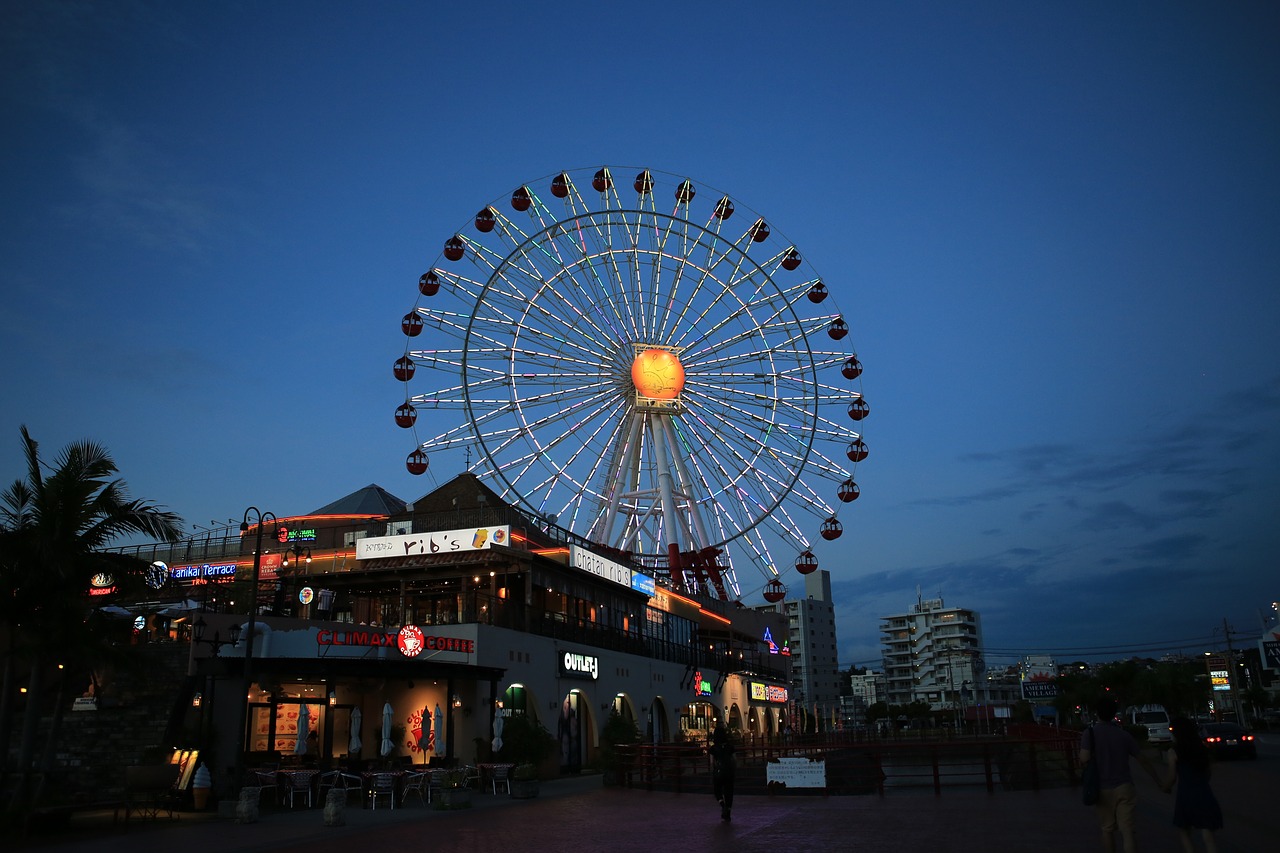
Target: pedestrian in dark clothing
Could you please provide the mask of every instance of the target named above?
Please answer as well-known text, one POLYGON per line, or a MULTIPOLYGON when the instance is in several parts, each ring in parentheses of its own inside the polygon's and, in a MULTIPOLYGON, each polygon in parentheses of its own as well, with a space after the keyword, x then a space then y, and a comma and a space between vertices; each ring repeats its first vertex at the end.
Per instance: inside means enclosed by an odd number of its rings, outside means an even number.
POLYGON ((1125 853, 1135 853, 1135 834, 1137 796, 1128 761, 1132 758, 1160 785, 1162 781, 1154 764, 1145 756, 1132 736, 1120 726, 1115 718, 1117 703, 1109 696, 1105 696, 1094 706, 1099 721, 1087 729, 1081 738, 1080 759, 1082 764, 1087 763, 1090 757, 1096 757, 1099 776, 1100 796, 1095 808, 1102 835, 1102 845, 1105 853, 1115 853, 1115 834, 1122 836, 1125 853))
POLYGON ((725 822, 730 820, 733 801, 735 777, 735 748, 723 724, 718 723, 712 733, 708 750, 712 760, 712 771, 713 793, 721 807, 721 817, 725 822))
POLYGON ((1170 724, 1174 743, 1167 753, 1167 768, 1170 774, 1161 787, 1166 793, 1177 785, 1172 822, 1178 829, 1185 853, 1196 853, 1191 830, 1199 828, 1206 851, 1216 853, 1217 849, 1214 832, 1223 826, 1223 817, 1220 805, 1210 786, 1210 771, 1209 754, 1200 737, 1196 724, 1187 718, 1177 718, 1170 724))

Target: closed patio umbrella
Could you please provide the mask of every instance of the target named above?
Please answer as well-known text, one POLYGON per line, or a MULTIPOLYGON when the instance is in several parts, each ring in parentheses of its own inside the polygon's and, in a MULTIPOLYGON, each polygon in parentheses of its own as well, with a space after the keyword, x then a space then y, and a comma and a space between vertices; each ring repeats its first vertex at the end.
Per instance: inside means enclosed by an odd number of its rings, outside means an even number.
POLYGON ((393 709, 389 703, 384 703, 382 723, 382 739, 380 753, 381 757, 386 757, 394 750, 395 746, 391 739, 393 709))
POLYGON ((443 712, 441 706, 437 703, 434 711, 432 728, 434 743, 434 751, 438 756, 442 751, 442 744, 443 712))
POLYGON ((502 735, 504 727, 504 717, 500 715, 495 717, 493 725, 494 736, 492 742, 492 749, 495 754, 502 749, 503 745, 502 735))
POLYGON ((307 739, 309 732, 309 709, 305 703, 300 706, 294 750, 293 751, 295 755, 301 755, 306 753, 307 749, 307 739))
POLYGON ((360 707, 354 707, 351 712, 350 719, 348 753, 353 754, 357 754, 361 752, 362 748, 362 743, 360 733, 362 722, 362 712, 360 707))

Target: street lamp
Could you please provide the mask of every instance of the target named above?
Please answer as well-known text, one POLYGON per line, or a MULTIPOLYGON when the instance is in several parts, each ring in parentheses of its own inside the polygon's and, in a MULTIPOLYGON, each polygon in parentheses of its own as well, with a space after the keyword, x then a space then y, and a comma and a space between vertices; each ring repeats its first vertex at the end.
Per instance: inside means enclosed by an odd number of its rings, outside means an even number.
POLYGON ((243 781, 245 756, 248 746, 247 732, 250 688, 252 684, 252 663, 258 601, 258 592, 260 579, 263 529, 266 525, 278 523, 274 513, 261 511, 252 505, 245 512, 240 527, 241 534, 248 533, 251 517, 256 517, 255 543, 253 552, 252 583, 250 594, 249 615, 245 635, 246 643, 241 700, 239 731, 236 738, 238 749, 236 760, 235 785, 243 781))
POLYGON ((311 549, 295 544, 289 548, 283 551, 280 569, 281 575, 279 580, 275 605, 276 612, 280 613, 287 603, 291 607, 290 599, 293 593, 289 580, 290 576, 298 574, 299 570, 305 570, 312 562, 311 549), (294 570, 289 571, 291 559, 295 564, 294 570))
POLYGON ((207 625, 201 614, 192 626, 194 643, 210 646, 214 657, 219 657, 222 646, 229 645, 234 648, 238 646, 241 629, 239 625, 233 625, 229 627, 230 640, 221 640, 219 631, 215 630, 214 637, 210 640, 203 639, 207 625))

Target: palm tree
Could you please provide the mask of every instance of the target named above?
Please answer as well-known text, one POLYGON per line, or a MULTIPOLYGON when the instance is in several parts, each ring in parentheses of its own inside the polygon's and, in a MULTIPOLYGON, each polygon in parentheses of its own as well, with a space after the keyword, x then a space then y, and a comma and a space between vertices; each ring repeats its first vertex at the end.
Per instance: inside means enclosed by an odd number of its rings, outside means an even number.
MULTIPOLYGON (((23 426, 21 430, 27 473, 0 493, 0 588, 9 593, 0 603, 0 619, 8 639, 4 668, 4 698, 0 706, 0 742, 6 747, 1 754, 7 757, 12 715, 10 681, 24 665, 30 673, 17 770, 18 776, 9 807, 25 811, 36 799, 31 793, 37 726, 50 686, 61 691, 66 670, 55 668, 60 659, 73 649, 92 648, 94 636, 87 593, 93 576, 109 573, 121 586, 134 586, 146 563, 124 555, 103 553, 102 549, 121 536, 140 534, 170 542, 182 537, 181 519, 153 503, 130 498, 113 459, 102 445, 87 440, 67 445, 50 468, 40 457, 38 445, 23 426), (61 673, 55 685, 47 684, 48 673, 61 673)), ((48 742, 56 739, 62 701, 58 701, 48 742)))

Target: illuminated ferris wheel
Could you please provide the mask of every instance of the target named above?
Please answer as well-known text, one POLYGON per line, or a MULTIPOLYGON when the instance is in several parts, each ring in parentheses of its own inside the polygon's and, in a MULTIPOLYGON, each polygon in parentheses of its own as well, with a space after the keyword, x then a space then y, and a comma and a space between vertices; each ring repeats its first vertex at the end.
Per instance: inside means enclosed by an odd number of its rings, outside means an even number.
POLYGON ((609 549, 624 552, 672 587, 735 600, 758 591, 770 602, 785 597, 784 570, 815 571, 810 534, 836 540, 843 532, 837 509, 860 494, 853 471, 868 452, 857 425, 870 411, 860 389, 861 364, 847 341, 849 327, 823 281, 794 246, 730 197, 648 169, 565 171, 489 204, 447 241, 433 266, 419 279, 417 303, 401 320, 407 347, 393 367, 406 392, 394 418, 418 439, 405 464, 411 473, 423 474, 435 452, 466 447, 477 451, 469 468, 509 501, 609 549), (755 566, 740 583, 738 569, 755 566))

